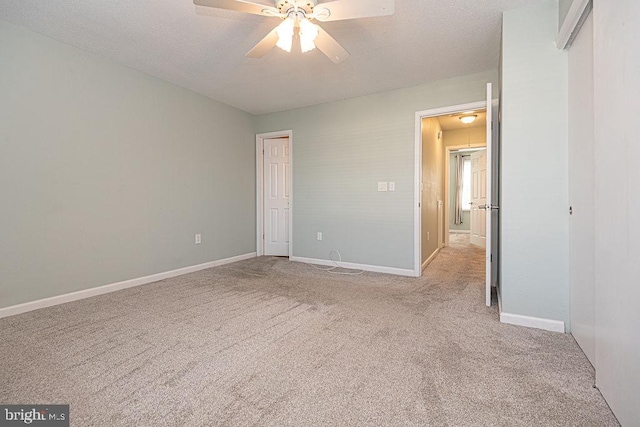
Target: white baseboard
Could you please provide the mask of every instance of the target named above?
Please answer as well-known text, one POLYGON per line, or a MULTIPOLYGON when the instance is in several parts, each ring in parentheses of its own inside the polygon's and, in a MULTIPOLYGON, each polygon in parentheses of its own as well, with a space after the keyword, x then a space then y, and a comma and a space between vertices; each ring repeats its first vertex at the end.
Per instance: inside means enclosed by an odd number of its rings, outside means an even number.
POLYGON ((470 230, 456 230, 450 229, 449 232, 451 234, 470 234, 470 230))
POLYGON ((540 329, 555 332, 565 333, 565 327, 564 322, 555 320, 525 316, 501 312, 500 315, 500 322, 515 325, 540 329))
POLYGON ((0 308, 0 318, 11 316, 39 309, 74 301, 133 287, 151 283, 170 278, 218 266, 256 257, 256 252, 233 257, 178 269, 123 281, 60 295, 24 303, 8 307, 0 308))
POLYGON ((433 261, 440 251, 440 248, 437 248, 425 261, 422 265, 422 270, 423 270, 433 261))
MULTIPOLYGON (((340 261, 340 266, 349 269, 354 269, 382 273, 404 276, 415 277, 415 273, 413 270, 379 266, 366 265, 340 261)), ((330 260, 316 259, 301 257, 296 257, 292 256, 288 258, 291 261, 326 266, 335 266, 334 262, 330 260)))

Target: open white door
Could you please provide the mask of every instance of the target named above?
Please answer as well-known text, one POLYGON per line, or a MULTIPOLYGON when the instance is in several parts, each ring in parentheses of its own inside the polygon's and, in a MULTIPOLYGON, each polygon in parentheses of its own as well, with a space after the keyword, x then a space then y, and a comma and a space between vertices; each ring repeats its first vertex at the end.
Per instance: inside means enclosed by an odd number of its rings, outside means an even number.
POLYGON ((499 192, 498 183, 499 161, 498 126, 497 122, 498 118, 498 105, 493 103, 492 94, 492 84, 488 82, 487 89, 486 130, 487 134, 486 143, 487 147, 486 154, 486 202, 484 207, 486 210, 486 269, 485 276, 486 298, 486 305, 491 306, 491 294, 492 288, 497 282, 498 240, 498 196, 499 192))

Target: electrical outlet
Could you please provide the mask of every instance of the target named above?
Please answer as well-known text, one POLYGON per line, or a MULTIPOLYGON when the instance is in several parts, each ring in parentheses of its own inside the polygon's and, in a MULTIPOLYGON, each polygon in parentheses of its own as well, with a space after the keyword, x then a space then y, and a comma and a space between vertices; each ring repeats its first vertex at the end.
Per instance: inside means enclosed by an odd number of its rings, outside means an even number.
POLYGON ((388 185, 388 191, 395 191, 395 182, 389 182, 388 185))
POLYGON ((324 238, 323 237, 322 232, 317 232, 317 240, 320 241, 324 238))
POLYGON ((201 244, 201 234, 196 234, 195 237, 195 244, 201 244))
POLYGON ((378 191, 380 192, 384 192, 388 191, 388 182, 378 182, 378 191))

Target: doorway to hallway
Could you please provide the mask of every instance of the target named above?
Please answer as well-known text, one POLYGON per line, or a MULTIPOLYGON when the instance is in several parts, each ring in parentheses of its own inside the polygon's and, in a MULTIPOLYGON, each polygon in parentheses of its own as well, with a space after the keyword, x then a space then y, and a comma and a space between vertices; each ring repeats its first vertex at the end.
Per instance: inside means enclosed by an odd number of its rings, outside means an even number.
POLYGON ((491 305, 492 287, 497 286, 497 275, 498 247, 497 243, 498 217, 497 207, 498 193, 497 179, 498 167, 498 126, 494 124, 494 116, 497 122, 498 103, 492 99, 492 84, 487 84, 487 100, 416 113, 416 182, 415 249, 414 253, 416 276, 421 275, 422 269, 437 257, 441 249, 449 244, 450 223, 453 215, 455 225, 464 224, 464 214, 463 197, 467 195, 468 220, 470 240, 473 226, 474 243, 485 248, 485 303, 491 305), (478 152, 470 160, 471 187, 467 183, 466 193, 461 179, 464 167, 464 157, 461 152, 453 154, 456 164, 451 168, 451 154, 457 150, 469 150, 473 148, 478 152), (455 191, 450 191, 450 182, 455 180, 457 186, 455 191), (456 172, 456 177, 452 179, 451 172, 456 172), (478 151, 484 145, 484 150, 478 151))

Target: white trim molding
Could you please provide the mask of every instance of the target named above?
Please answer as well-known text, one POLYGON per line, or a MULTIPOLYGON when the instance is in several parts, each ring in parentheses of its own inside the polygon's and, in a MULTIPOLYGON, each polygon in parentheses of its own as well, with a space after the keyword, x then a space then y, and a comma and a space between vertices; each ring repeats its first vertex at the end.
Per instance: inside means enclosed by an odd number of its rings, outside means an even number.
POLYGON ((540 318, 526 316, 500 312, 500 322, 513 325, 522 326, 556 332, 565 333, 565 326, 564 322, 555 320, 540 318))
POLYGON ((236 262, 256 257, 256 253, 254 252, 205 263, 164 272, 105 285, 28 302, 8 307, 0 308, 0 318, 11 316, 39 309, 53 306, 88 298, 129 288, 156 282, 161 280, 191 273, 206 269, 236 262))
POLYGON ((556 44, 558 50, 568 49, 571 45, 582 27, 592 8, 592 0, 574 0, 572 3, 562 24, 557 37, 556 44))
MULTIPOLYGON (((404 269, 389 267, 366 265, 340 261, 339 264, 341 268, 352 269, 396 275, 412 277, 416 277, 415 272, 409 269, 404 269)), ((290 256, 290 261, 325 266, 335 267, 336 265, 334 261, 329 260, 290 256)))
POLYGON ((436 257, 439 253, 441 249, 442 248, 437 248, 425 261, 422 265, 422 270, 424 270, 436 257))

